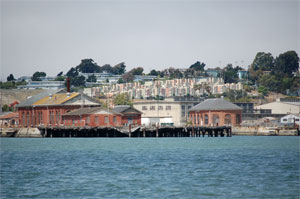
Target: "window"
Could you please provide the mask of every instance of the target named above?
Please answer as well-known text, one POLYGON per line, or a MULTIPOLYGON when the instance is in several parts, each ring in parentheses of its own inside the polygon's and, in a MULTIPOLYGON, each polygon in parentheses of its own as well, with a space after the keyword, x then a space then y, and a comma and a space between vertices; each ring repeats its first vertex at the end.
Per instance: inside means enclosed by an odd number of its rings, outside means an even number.
POLYGON ((150 110, 155 110, 155 106, 150 106, 150 110))
POLYGON ((287 119, 283 119, 283 121, 287 121, 287 119))
POLYGON ((299 121, 299 119, 295 119, 295 121, 299 121))
POLYGON ((105 124, 108 124, 109 122, 108 116, 105 116, 104 121, 105 124))
POLYGON ((91 117, 87 116, 86 121, 86 125, 89 125, 90 123, 90 118, 91 117))
POLYGON ((22 115, 22 123, 24 127, 26 123, 26 121, 25 117, 26 119, 25 112, 23 112, 22 115))
POLYGON ((231 115, 227 114, 226 113, 224 122, 226 125, 230 125, 231 123, 231 115))
POLYGON ((97 115, 96 117, 95 115, 94 119, 95 125, 98 125, 98 120, 99 120, 97 115))
POLYGON ((113 116, 113 123, 117 123, 117 119, 116 116, 113 116))
POLYGON ((241 118, 240 114, 237 114, 236 117, 236 123, 238 126, 241 122, 241 118))
POLYGON ((163 110, 163 106, 158 106, 158 110, 163 110))
POLYGON ((30 119, 29 112, 27 112, 27 125, 28 127, 30 123, 30 119))
POLYGON ((146 106, 142 106, 142 110, 148 110, 148 107, 146 106))
POLYGON ((166 110, 171 110, 171 106, 166 106, 166 110))
POLYGON ((213 124, 214 126, 218 126, 219 124, 219 115, 215 114, 213 116, 213 124))
POLYGON ((206 126, 208 123, 208 115, 206 115, 204 116, 205 122, 206 126))
POLYGON ((185 117, 186 113, 185 110, 185 106, 183 104, 181 107, 181 117, 185 117))

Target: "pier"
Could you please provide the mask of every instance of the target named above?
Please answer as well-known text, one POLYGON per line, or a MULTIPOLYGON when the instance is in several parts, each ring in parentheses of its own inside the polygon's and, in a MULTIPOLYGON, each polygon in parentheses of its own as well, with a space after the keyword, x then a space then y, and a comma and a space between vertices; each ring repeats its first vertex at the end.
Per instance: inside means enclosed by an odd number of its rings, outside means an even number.
POLYGON ((102 137, 161 137, 205 137, 203 136, 212 137, 232 137, 232 132, 231 127, 225 127, 227 126, 219 127, 142 127, 138 126, 136 127, 124 127, 120 128, 114 127, 61 127, 38 127, 41 133, 42 137, 102 137))

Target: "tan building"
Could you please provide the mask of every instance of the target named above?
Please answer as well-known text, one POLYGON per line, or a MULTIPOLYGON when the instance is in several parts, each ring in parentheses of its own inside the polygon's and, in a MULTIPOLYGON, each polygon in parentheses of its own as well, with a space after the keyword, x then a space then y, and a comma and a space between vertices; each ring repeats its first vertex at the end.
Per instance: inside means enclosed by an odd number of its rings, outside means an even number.
POLYGON ((239 125, 242 121, 241 117, 242 113, 242 108, 228 101, 221 98, 214 98, 212 99, 208 99, 191 108, 189 111, 189 119, 195 127, 196 126, 234 126, 239 125))
POLYGON ((165 125, 180 126, 185 126, 188 118, 188 110, 192 107, 200 102, 202 98, 184 97, 173 97, 171 98, 165 98, 165 100, 140 100, 133 103, 134 108, 142 112, 142 116, 141 121, 142 125, 148 126, 157 125, 163 126, 165 125))
POLYGON ((270 109, 272 114, 300 114, 300 101, 297 100, 293 101, 284 101, 284 99, 278 99, 274 102, 273 102, 261 105, 255 107, 255 109, 270 109))

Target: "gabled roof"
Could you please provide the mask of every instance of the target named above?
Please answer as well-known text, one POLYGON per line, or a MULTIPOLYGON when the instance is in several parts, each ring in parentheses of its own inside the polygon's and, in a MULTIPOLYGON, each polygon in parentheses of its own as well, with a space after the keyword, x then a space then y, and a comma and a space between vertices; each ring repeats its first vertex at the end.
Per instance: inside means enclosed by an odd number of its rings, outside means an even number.
POLYGON ((194 106, 188 111, 199 111, 216 110, 242 110, 242 108, 228 101, 221 98, 215 98, 211 99, 208 99, 200 103, 195 106, 194 106))
POLYGON ((137 113, 143 113, 138 110, 128 105, 117 105, 119 106, 115 106, 113 110, 113 111, 121 113, 123 113, 131 110, 137 113))
POLYGON ((10 112, 10 113, 0 116, 0 120, 7 119, 17 118, 18 117, 18 113, 16 112, 10 112))
POLYGON ((77 93, 58 93, 56 94, 52 94, 54 95, 47 96, 39 100, 32 104, 35 105, 57 105, 62 104, 79 95, 81 94, 77 93))
POLYGON ((47 91, 38 94, 29 98, 26 100, 22 102, 16 106, 17 108, 22 107, 32 106, 34 103, 43 98, 47 96, 52 95, 60 91, 61 90, 45 90, 47 91))
POLYGON ((103 109, 105 108, 97 107, 89 107, 87 108, 82 108, 74 110, 63 115, 64 116, 77 116, 91 114, 101 114, 103 112, 110 114, 116 114, 120 115, 121 114, 114 111, 110 110, 103 109))

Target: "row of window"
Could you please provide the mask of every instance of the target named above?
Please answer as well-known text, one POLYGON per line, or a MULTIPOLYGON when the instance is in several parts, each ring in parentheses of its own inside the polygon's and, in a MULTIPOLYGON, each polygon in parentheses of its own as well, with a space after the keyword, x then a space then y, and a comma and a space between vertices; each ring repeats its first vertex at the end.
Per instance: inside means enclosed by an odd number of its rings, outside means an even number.
MULTIPOLYGON (((156 110, 156 106, 151 106, 150 105, 149 110, 156 110)), ((142 106, 142 110, 148 110, 148 106, 142 106)), ((171 110, 171 106, 165 106, 165 110, 171 110)), ((164 110, 164 107, 162 106, 158 106, 158 110, 164 110)))
MULTIPOLYGON (((224 120, 224 124, 228 125, 232 124, 232 119, 230 114, 226 114, 224 120)), ((213 123, 214 125, 218 125, 220 123, 219 116, 220 115, 214 114, 213 117, 213 123)), ((203 117, 200 117, 196 115, 195 115, 193 119, 194 119, 193 123, 195 124, 198 123, 196 124, 201 124, 202 118, 203 117)), ((207 114, 205 114, 204 117, 204 124, 207 125, 209 124, 209 118, 207 114)), ((241 120, 241 117, 238 113, 236 116, 236 124, 240 124, 241 120)))

